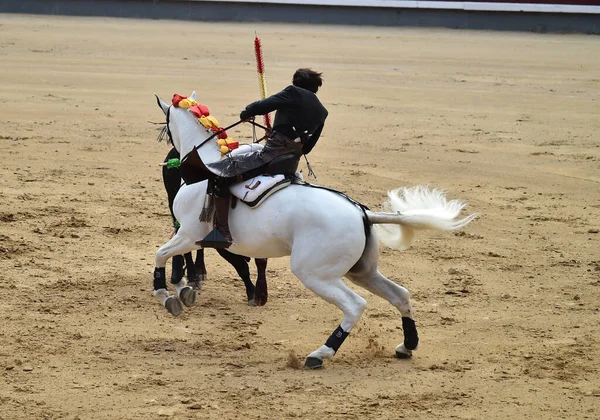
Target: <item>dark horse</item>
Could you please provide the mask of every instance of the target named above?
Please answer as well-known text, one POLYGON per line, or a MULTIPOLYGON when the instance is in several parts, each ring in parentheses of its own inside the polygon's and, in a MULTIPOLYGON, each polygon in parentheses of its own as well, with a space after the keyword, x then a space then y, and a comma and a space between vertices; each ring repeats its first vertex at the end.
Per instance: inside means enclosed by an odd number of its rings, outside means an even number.
MULTIPOLYGON (((233 266, 245 285, 247 298, 250 305, 264 306, 268 298, 266 276, 267 259, 255 259, 258 274, 256 286, 251 282, 249 264, 250 258, 231 253, 225 249, 217 249, 218 253, 233 266)), ((179 282, 187 270, 188 283, 195 289, 199 289, 202 281, 206 279, 206 269, 204 261, 204 249, 199 249, 194 260, 191 252, 184 255, 173 256, 172 265, 171 283, 175 284, 179 282)), ((181 184, 181 176, 179 167, 166 165, 170 159, 179 159, 179 153, 173 147, 165 159, 162 173, 164 185, 168 196, 169 207, 176 231, 178 229, 178 225, 173 214, 173 203, 181 184)))

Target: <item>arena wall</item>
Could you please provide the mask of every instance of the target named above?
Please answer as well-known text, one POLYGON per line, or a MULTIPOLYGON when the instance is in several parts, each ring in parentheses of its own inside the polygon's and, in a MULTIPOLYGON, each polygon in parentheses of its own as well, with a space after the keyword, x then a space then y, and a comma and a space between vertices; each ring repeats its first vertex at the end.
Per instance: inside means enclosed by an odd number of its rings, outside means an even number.
POLYGON ((440 27, 464 29, 504 30, 546 32, 578 32, 594 34, 600 34, 600 0, 513 0, 509 2, 494 0, 457 1, 453 0, 440 1, 378 0, 221 0, 215 1, 191 0, 0 0, 0 13, 49 14, 60 15, 192 20, 205 21, 281 22, 296 23, 395 26, 440 27))

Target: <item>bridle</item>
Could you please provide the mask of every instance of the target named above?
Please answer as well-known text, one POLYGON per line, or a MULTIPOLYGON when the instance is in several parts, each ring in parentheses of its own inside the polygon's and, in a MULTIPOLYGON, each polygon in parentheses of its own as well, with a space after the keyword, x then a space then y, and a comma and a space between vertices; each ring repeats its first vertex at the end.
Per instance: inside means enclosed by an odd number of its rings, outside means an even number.
MULTIPOLYGON (((235 123, 230 125, 215 132, 196 147, 197 148, 202 146, 219 135, 219 134, 232 128, 244 122, 247 122, 253 125, 253 135, 255 139, 256 137, 255 131, 256 127, 263 129, 269 133, 270 129, 252 120, 240 120, 235 123)), ((173 105, 170 105, 167 110, 166 115, 166 123, 152 123, 157 124, 165 125, 160 132, 158 136, 158 142, 161 142, 167 136, 167 144, 173 145, 173 141, 172 136, 169 125, 170 119, 170 115, 171 109, 173 105)), ((255 144, 265 139, 268 136, 266 135, 261 138, 257 140, 253 140, 255 144)))
POLYGON ((171 106, 169 106, 167 110, 166 117, 166 122, 149 122, 153 124, 164 125, 164 126, 159 133, 157 140, 159 142, 164 141, 162 140, 166 138, 166 143, 171 145, 175 145, 173 143, 172 135, 169 127, 171 106))

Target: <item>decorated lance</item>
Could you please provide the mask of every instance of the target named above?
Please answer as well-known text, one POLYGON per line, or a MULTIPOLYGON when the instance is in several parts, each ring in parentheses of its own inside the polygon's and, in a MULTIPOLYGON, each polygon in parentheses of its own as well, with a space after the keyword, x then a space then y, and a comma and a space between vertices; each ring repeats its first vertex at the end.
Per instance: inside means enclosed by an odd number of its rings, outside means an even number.
MULTIPOLYGON (((257 67, 258 76, 261 99, 265 99, 268 94, 265 77, 264 70, 264 65, 262 49, 261 41, 255 31, 255 37, 254 44, 257 67)), ((270 129, 271 125, 270 114, 264 114, 264 120, 265 126, 270 129)))

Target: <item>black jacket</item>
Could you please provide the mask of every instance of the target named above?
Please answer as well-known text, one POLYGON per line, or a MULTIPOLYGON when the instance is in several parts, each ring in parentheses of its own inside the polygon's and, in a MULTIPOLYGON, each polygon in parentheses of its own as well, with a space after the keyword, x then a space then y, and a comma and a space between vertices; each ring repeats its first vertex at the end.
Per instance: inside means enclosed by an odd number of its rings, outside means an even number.
POLYGON ((263 115, 277 110, 272 129, 294 139, 300 137, 303 144, 302 152, 307 155, 315 145, 321 135, 328 112, 313 92, 291 85, 280 92, 269 97, 249 104, 240 115, 241 120, 257 115, 263 115))

